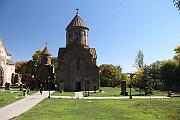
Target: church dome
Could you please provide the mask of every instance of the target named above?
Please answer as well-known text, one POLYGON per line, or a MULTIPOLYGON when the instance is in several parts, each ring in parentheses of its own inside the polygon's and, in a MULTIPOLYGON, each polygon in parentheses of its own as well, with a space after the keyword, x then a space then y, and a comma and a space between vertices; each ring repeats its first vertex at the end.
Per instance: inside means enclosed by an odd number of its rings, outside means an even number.
POLYGON ((74 28, 79 27, 84 28, 90 30, 88 28, 82 19, 77 13, 76 15, 70 23, 66 28, 66 31, 71 30, 69 29, 74 28))
POLYGON ((48 49, 49 48, 45 47, 41 54, 44 55, 50 55, 51 56, 51 54, 50 54, 48 49))

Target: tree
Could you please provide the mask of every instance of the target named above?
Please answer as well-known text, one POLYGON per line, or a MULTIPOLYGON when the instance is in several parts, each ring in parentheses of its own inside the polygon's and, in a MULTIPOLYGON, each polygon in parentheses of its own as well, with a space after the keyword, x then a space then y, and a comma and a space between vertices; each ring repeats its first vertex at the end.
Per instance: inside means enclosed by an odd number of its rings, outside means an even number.
POLYGON ((143 75, 143 69, 139 69, 134 73, 134 77, 133 75, 131 82, 130 80, 132 87, 133 85, 133 89, 134 87, 137 91, 139 88, 139 82, 143 75))
POLYGON ((35 73, 34 64, 35 63, 31 60, 27 61, 17 61, 15 64, 15 72, 21 74, 29 74, 34 75, 35 73))
POLYGON ((119 66, 115 66, 111 64, 103 64, 99 66, 100 70, 99 69, 100 73, 99 72, 100 76, 100 82, 101 86, 109 86, 113 87, 119 85, 119 82, 121 78, 121 67, 119 66))
POLYGON ((141 93, 144 93, 145 95, 152 94, 152 89, 153 91, 152 86, 152 82, 150 77, 149 76, 149 66, 146 65, 142 68, 144 69, 138 69, 138 70, 133 77, 131 83, 133 87, 134 88, 141 93))
POLYGON ((120 79, 125 80, 127 81, 128 79, 128 75, 127 74, 123 74, 122 72, 121 77, 122 78, 120 79))
POLYGON ((144 55, 142 51, 140 49, 137 53, 136 59, 135 60, 135 64, 138 70, 135 74, 135 76, 134 76, 131 84, 132 84, 134 88, 140 92, 144 92, 145 95, 153 93, 152 92, 152 87, 151 80, 149 76, 149 66, 145 65, 144 67, 144 55))
POLYGON ((113 87, 118 86, 120 83, 121 78, 122 80, 121 75, 122 70, 121 66, 118 65, 114 66, 113 64, 112 68, 113 66, 113 70, 115 74, 111 77, 114 77, 112 79, 112 83, 113 87))
POLYGON ((151 77, 152 80, 153 78, 153 87, 156 88, 157 88, 158 81, 159 83, 160 81, 160 72, 161 62, 159 61, 155 61, 157 62, 152 62, 154 63, 150 64, 149 69, 149 74, 151 77))
POLYGON ((140 49, 137 53, 136 59, 135 60, 135 64, 137 68, 143 68, 144 64, 144 55, 142 51, 140 49))
POLYGON ((180 0, 173 0, 174 4, 174 7, 175 5, 178 9, 179 11, 180 9, 180 0))
POLYGON ((41 58, 41 56, 42 50, 39 50, 35 51, 35 52, 32 56, 32 60, 33 60, 35 65, 36 65, 40 64, 41 58))
POLYGON ((144 92, 145 95, 152 94, 153 89, 152 88, 152 82, 149 76, 149 70, 148 66, 145 65, 143 69, 143 74, 140 79, 139 84, 139 90, 140 92, 144 92))
POLYGON ((15 64, 15 72, 20 74, 25 73, 26 69, 25 71, 26 67, 25 69, 25 63, 26 65, 27 61, 17 61, 15 64))
POLYGON ((175 54, 174 58, 173 56, 174 59, 179 61, 180 63, 180 46, 176 46, 178 47, 174 48, 175 54))
POLYGON ((40 60, 41 54, 42 51, 40 50, 39 50, 35 51, 35 52, 32 56, 32 60, 26 61, 17 61, 15 65, 15 72, 21 74, 28 74, 35 75, 35 66, 39 64, 40 64, 40 60))
POLYGON ((177 78, 179 78, 179 74, 177 73, 179 73, 178 68, 179 70, 179 63, 175 60, 166 60, 168 61, 164 61, 161 66, 160 71, 160 77, 162 81, 163 79, 165 87, 166 90, 170 90, 175 87, 180 85, 180 80, 177 78))

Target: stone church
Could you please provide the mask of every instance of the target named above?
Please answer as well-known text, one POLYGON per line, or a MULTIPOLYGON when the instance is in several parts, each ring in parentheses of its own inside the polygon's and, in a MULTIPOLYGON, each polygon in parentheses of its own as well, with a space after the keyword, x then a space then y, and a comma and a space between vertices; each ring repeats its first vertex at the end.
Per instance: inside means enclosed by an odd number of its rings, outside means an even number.
POLYGON ((40 64, 37 65, 36 70, 37 70, 36 75, 36 81, 39 83, 37 83, 38 85, 42 84, 45 90, 48 90, 50 88, 55 88, 53 87, 54 85, 54 67, 51 63, 52 56, 49 51, 47 47, 45 47, 41 53, 40 58, 40 64))
POLYGON ((0 37, 0 86, 4 86, 6 82, 7 83, 8 83, 12 84, 11 83, 12 74, 15 73, 15 63, 11 61, 11 56, 8 52, 4 45, 3 41, 0 37))
POLYGON ((96 61, 97 57, 95 48, 89 48, 88 41, 88 33, 89 29, 81 18, 78 14, 78 11, 77 13, 70 23, 66 28, 66 48, 59 48, 58 56, 59 64, 58 68, 56 72, 56 80, 57 88, 58 86, 60 90, 62 86, 65 91, 78 91, 99 90, 99 69, 97 65, 96 66, 96 61))

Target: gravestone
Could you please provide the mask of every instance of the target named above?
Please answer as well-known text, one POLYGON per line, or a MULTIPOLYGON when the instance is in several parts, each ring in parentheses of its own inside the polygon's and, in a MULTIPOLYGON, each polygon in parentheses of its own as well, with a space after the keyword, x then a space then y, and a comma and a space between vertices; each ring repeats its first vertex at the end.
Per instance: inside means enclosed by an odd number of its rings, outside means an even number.
POLYGON ((5 90, 10 90, 10 83, 7 83, 6 81, 5 86, 5 90))
POLYGON ((121 95, 127 96, 128 94, 128 92, 126 92, 126 80, 121 80, 121 95))
POLYGON ((60 83, 60 90, 59 88, 60 92, 62 92, 64 91, 64 83, 60 83))

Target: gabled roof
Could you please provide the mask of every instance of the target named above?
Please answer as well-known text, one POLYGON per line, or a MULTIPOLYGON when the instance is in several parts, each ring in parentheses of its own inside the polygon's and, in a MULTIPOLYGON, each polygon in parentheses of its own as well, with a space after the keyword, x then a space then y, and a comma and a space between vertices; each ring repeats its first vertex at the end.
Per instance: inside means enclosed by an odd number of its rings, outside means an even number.
POLYGON ((76 27, 80 27, 85 28, 89 30, 88 28, 82 19, 77 13, 76 15, 70 23, 66 28, 66 31, 70 30, 72 28, 76 27))

